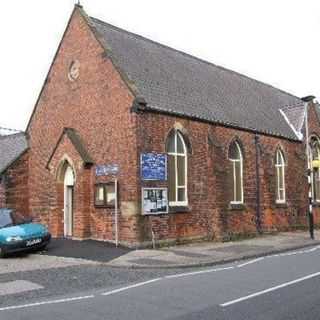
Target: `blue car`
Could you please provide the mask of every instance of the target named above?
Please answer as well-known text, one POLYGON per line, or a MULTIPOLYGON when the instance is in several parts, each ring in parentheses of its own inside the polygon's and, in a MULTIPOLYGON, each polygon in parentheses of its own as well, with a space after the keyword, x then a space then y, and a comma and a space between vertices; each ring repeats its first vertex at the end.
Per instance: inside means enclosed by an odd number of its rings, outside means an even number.
POLYGON ((51 236, 46 227, 40 224, 32 223, 32 219, 28 219, 9 209, 0 209, 0 258, 4 257, 9 253, 14 253, 18 252, 31 251, 40 249, 41 250, 45 248, 48 244, 50 242, 51 236))

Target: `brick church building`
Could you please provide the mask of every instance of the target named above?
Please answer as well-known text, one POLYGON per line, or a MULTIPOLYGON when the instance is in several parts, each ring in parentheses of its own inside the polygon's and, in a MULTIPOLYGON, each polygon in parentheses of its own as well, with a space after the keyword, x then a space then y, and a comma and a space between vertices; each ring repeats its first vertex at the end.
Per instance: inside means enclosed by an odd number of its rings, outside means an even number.
MULTIPOLYGON (((11 194, 25 188, 22 210, 48 226, 53 236, 112 241, 118 239, 121 244, 131 246, 149 245, 153 241, 166 243, 206 239, 223 240, 282 230, 292 230, 307 227, 308 193, 306 139, 308 130, 310 157, 313 161, 312 176, 312 187, 315 222, 320 223, 320 176, 317 161, 320 156, 320 108, 311 97, 301 99, 268 85, 173 49, 88 16, 78 4, 73 12, 27 127, 28 149, 21 154, 25 170, 15 161, 1 171, 3 194, 8 194, 8 180, 11 180, 11 194), (158 177, 147 176, 152 168, 159 173, 158 177), (27 178, 14 180, 15 175, 27 178), (165 175, 160 174, 165 167, 165 175)), ((4 201, 6 206, 18 206, 12 197, 4 201)))

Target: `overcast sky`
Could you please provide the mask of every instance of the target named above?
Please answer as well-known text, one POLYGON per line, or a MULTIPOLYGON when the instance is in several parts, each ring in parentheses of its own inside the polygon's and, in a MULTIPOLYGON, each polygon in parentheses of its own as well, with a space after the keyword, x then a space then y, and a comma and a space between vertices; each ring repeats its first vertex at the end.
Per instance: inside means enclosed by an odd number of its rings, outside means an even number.
MULTIPOLYGON (((115 25, 173 47, 262 81, 301 97, 312 94, 320 98, 320 0, 314 0, 197 0, 164 0, 160 1, 144 0, 82 0, 82 4, 89 15, 94 16, 115 25)), ((71 0, 1 0, 0 34, 1 38, 0 65, 0 126, 25 130, 28 121, 75 2, 71 0)))

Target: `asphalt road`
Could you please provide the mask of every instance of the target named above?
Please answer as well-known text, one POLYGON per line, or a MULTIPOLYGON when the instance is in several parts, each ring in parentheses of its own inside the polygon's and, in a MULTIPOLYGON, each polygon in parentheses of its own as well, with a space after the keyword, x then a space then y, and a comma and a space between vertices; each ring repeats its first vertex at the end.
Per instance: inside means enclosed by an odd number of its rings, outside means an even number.
MULTIPOLYGON (((54 319, 73 320, 86 319, 90 320, 103 319, 173 319, 178 320, 201 319, 234 319, 239 320, 280 319, 320 319, 320 248, 316 247, 289 253, 230 264, 223 266, 194 270, 171 270, 169 276, 165 271, 129 270, 111 270, 101 266, 101 286, 84 286, 63 295, 35 297, 23 302, 6 300, 0 307, 0 320, 31 319, 54 319), (112 282, 107 273, 118 272, 119 280, 112 282), (110 283, 107 283, 102 279, 110 279, 110 283), (121 277, 126 274, 126 281, 121 277)), ((99 268, 92 266, 80 268, 99 268)), ((40 285, 45 286, 40 280, 40 285)), ((38 290, 39 294, 44 291, 38 290)), ((36 277, 32 280, 37 281, 36 277)))

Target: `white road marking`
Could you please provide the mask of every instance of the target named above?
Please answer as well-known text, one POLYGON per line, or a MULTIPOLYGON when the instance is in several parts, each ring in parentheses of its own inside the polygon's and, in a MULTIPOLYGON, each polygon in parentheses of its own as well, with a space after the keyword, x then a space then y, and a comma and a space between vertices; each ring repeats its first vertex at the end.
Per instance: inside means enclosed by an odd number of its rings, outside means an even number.
POLYGON ((139 283, 129 286, 113 290, 108 292, 102 293, 103 296, 107 296, 118 293, 129 290, 133 288, 135 288, 147 285, 148 284, 162 280, 164 278, 157 278, 155 279, 154 279, 139 283))
POLYGON ((304 251, 307 253, 313 252, 319 249, 320 247, 320 246, 317 246, 317 247, 310 249, 304 251))
POLYGON ((227 302, 220 304, 221 307, 225 307, 244 301, 261 295, 274 291, 278 290, 285 287, 290 286, 297 283, 316 277, 320 276, 320 272, 316 272, 318 273, 311 274, 307 276, 288 282, 282 284, 277 286, 266 289, 240 298, 227 302))
POLYGON ((270 255, 265 257, 268 258, 280 257, 296 255, 301 254, 310 253, 315 251, 319 249, 320 249, 320 246, 317 246, 310 249, 302 250, 298 251, 288 252, 276 254, 270 255))
POLYGON ((12 306, 0 308, 0 312, 2 311, 15 310, 19 309, 28 308, 46 305, 55 304, 65 303, 70 302, 82 300, 91 299, 95 297, 94 295, 87 295, 89 296, 85 296, 70 298, 56 300, 39 302, 35 303, 28 304, 22 305, 12 306))
POLYGON ((232 266, 230 267, 219 268, 213 269, 204 270, 193 272, 177 274, 163 277, 166 279, 169 279, 182 277, 195 275, 209 273, 221 271, 234 269, 234 266, 232 266))
MULTIPOLYGON (((193 272, 177 274, 163 277, 157 278, 125 287, 113 290, 108 292, 102 293, 103 296, 106 296, 118 293, 149 284, 155 282, 166 279, 178 278, 182 277, 195 275, 222 271, 235 269, 236 267, 240 268, 267 258, 292 255, 295 254, 310 253, 320 249, 320 245, 308 250, 300 251, 290 252, 286 254, 277 254, 264 257, 258 258, 236 266, 224 267, 193 272)), ((0 308, 0 312, 4 311, 28 308, 46 305, 64 303, 89 299, 95 298, 95 295, 84 296, 71 298, 60 299, 58 300, 46 301, 28 304, 4 307, 0 308)), ((287 283, 255 293, 232 301, 221 304, 220 306, 225 307, 248 299, 270 292, 293 284, 315 277, 320 275, 320 272, 319 272, 287 283)))
POLYGON ((20 280, 16 280, 18 281, 13 281, 2 283, 0 281, 0 296, 3 296, 8 295, 21 293, 36 290, 43 289, 43 287, 35 283, 33 283, 28 281, 20 280))
POLYGON ((291 256, 301 254, 306 252, 299 252, 293 251, 295 252, 288 252, 279 254, 280 257, 289 256, 291 256))
POLYGON ((256 259, 255 259, 242 264, 237 265, 238 268, 241 268, 248 265, 258 262, 265 259, 263 258, 265 257, 261 257, 256 259))

